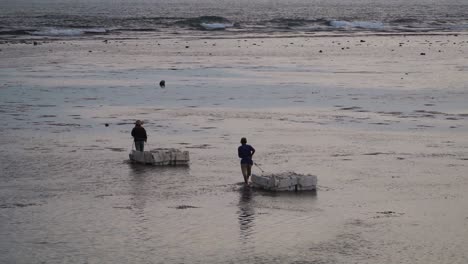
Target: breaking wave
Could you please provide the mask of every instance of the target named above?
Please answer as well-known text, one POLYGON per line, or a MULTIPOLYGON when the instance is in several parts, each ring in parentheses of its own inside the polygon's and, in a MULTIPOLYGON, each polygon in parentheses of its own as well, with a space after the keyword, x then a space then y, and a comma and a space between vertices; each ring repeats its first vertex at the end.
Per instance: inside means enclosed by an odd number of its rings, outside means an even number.
POLYGON ((217 16, 200 16, 200 17, 184 19, 182 20, 176 21, 175 24, 179 26, 185 26, 196 29, 203 30, 220 30, 225 29, 229 27, 233 27, 235 25, 231 21, 223 17, 217 16))
POLYGON ((355 21, 349 22, 351 21, 344 21, 334 20, 329 22, 330 26, 337 28, 346 28, 350 29, 355 28, 363 29, 376 30, 383 30, 385 26, 384 27, 384 23, 380 22, 362 21, 355 21))
POLYGON ((137 32, 161 32, 178 33, 182 30, 212 32, 223 31, 227 34, 231 32, 262 33, 287 32, 295 33, 312 32, 364 32, 368 31, 377 32, 418 32, 441 31, 468 31, 467 20, 440 19, 422 20, 424 19, 394 17, 384 21, 341 19, 317 18, 298 18, 278 17, 264 20, 252 18, 237 18, 232 20, 222 16, 200 16, 187 18, 172 16, 165 17, 151 16, 107 17, 52 15, 27 17, 29 19, 17 20, 0 16, 0 37, 5 38, 14 38, 24 36, 47 37, 63 37, 61 38, 99 35, 112 33, 137 32))
POLYGON ((232 27, 235 25, 231 23, 230 24, 218 23, 201 23, 200 26, 207 30, 223 30, 227 28, 232 27))
POLYGON ((103 34, 108 33, 108 30, 107 30, 103 28, 85 28, 87 29, 81 28, 45 28, 43 29, 30 32, 31 35, 42 36, 78 36, 86 34, 103 34))

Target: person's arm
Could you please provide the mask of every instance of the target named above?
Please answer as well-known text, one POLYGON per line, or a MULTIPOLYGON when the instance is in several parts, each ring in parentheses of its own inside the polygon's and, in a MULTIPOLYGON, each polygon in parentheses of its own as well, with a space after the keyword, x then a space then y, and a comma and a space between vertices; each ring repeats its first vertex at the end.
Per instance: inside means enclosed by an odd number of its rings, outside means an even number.
POLYGON ((241 158, 242 158, 241 155, 240 146, 238 149, 238 157, 241 158))
POLYGON ((255 150, 252 146, 251 148, 251 156, 253 156, 255 152, 255 150))
POLYGON ((143 129, 143 133, 145 142, 147 141, 147 134, 145 129, 143 129))
POLYGON ((135 128, 133 128, 131 132, 131 136, 134 137, 135 137, 135 128))

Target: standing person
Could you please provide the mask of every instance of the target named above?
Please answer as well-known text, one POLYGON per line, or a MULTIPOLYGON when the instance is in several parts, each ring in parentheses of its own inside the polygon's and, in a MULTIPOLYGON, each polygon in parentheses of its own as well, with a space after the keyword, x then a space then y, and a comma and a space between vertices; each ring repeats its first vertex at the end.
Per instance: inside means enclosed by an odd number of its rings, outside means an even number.
POLYGON ((138 119, 135 123, 135 127, 132 129, 131 134, 133 138, 134 136, 135 147, 137 151, 144 151, 144 142, 148 141, 147 140, 147 136, 146 131, 142 126, 143 122, 139 120, 138 119))
POLYGON ((244 179, 245 184, 248 184, 249 177, 251 176, 251 168, 253 164, 252 156, 254 155, 255 151, 255 150, 252 146, 247 144, 247 138, 243 137, 240 142, 242 145, 238 147, 238 155, 240 159, 241 157, 241 168, 244 179))

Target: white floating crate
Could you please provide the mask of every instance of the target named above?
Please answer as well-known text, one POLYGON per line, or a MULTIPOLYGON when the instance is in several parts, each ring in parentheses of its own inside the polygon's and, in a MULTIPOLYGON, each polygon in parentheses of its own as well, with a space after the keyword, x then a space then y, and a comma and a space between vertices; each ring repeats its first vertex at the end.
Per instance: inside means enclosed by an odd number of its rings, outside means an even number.
POLYGON ((259 188, 272 191, 301 191, 316 190, 317 182, 317 176, 308 174, 307 175, 297 174, 293 172, 289 172, 285 173, 265 175, 260 175, 252 174, 251 178, 252 186, 256 188, 259 188))
POLYGON ((140 151, 132 150, 129 156, 130 160, 134 162, 153 165, 162 166, 188 165, 190 160, 189 157, 189 152, 170 148, 172 149, 155 149, 148 151, 140 151))

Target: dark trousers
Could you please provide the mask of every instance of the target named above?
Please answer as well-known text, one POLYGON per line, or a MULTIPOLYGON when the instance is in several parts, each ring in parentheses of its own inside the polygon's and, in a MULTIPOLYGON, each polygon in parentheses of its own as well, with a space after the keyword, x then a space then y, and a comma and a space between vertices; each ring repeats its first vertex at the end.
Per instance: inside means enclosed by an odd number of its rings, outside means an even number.
POLYGON ((137 151, 144 151, 144 141, 135 141, 135 147, 137 151))

